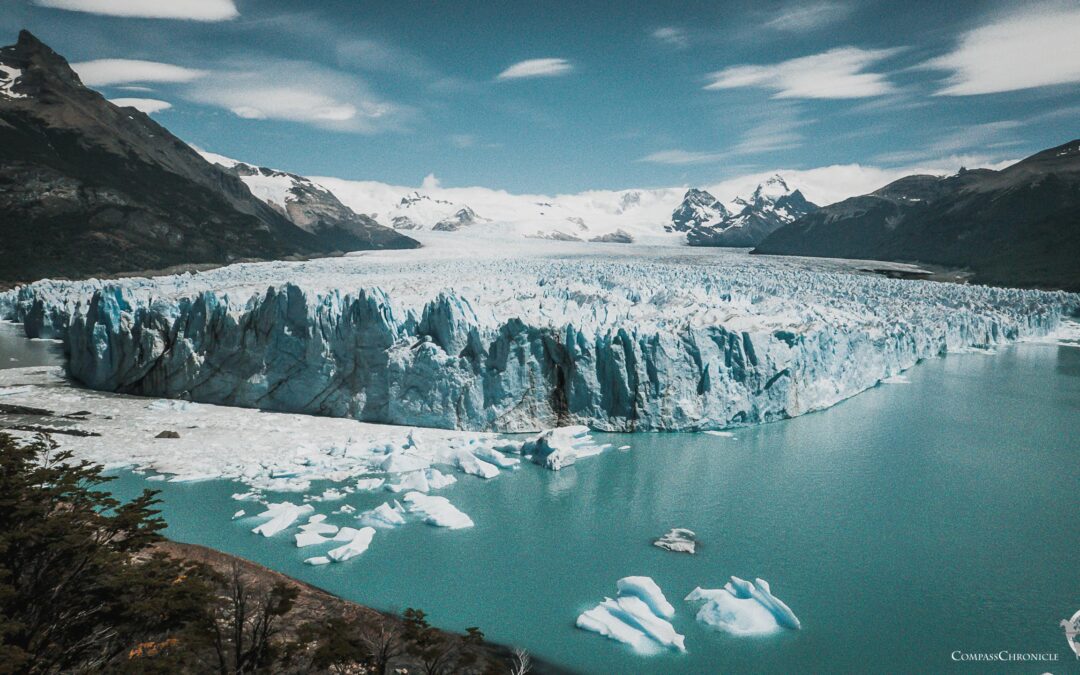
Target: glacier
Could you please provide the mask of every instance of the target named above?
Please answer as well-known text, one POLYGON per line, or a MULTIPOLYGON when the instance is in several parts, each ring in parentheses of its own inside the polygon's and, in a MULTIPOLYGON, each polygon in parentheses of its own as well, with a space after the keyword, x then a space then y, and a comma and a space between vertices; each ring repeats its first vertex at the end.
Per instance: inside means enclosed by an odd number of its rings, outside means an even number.
MULTIPOLYGON (((1049 334, 1080 307, 1080 297, 1071 294, 889 279, 856 272, 855 263, 770 258, 723 251, 698 252, 684 247, 638 247, 626 252, 559 242, 540 242, 527 250, 493 243, 484 251, 432 247, 404 253, 391 251, 310 261, 237 264, 206 272, 145 279, 69 281, 44 280, 0 294, 0 318, 23 322, 28 336, 63 339, 71 377, 92 389, 285 412, 351 418, 364 422, 479 431, 518 432, 579 425, 601 431, 714 430, 786 418, 825 408, 904 371, 924 358, 1049 334)), ((497 467, 485 459, 460 455, 458 463, 481 475, 495 475, 497 467)))

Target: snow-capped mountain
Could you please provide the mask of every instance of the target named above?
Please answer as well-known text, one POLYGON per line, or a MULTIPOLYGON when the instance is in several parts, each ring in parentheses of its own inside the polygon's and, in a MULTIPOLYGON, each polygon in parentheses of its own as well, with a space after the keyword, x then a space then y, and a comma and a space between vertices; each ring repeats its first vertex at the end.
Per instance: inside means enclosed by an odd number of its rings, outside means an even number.
POLYGON ((328 190, 305 177, 274 169, 256 166, 213 153, 199 150, 203 158, 239 178, 254 195, 302 229, 312 233, 344 250, 354 249, 357 241, 370 242, 390 238, 404 242, 411 240, 391 232, 367 215, 358 214, 343 204, 328 190))
POLYGON ((431 230, 453 232, 487 220, 479 217, 470 206, 443 199, 437 199, 416 190, 402 197, 393 208, 382 214, 372 212, 371 217, 399 230, 431 230))
POLYGON ((668 231, 686 232, 687 243, 696 246, 715 246, 748 247, 756 246, 774 231, 819 208, 807 200, 798 189, 792 189, 781 175, 774 175, 758 185, 749 197, 738 196, 728 204, 723 204, 707 191, 695 189, 688 190, 682 203, 673 211, 668 231))
POLYGON ((672 232, 687 232, 722 221, 732 215, 727 208, 709 192, 701 189, 691 188, 685 194, 682 202, 672 214, 670 224, 665 226, 665 230, 672 232))

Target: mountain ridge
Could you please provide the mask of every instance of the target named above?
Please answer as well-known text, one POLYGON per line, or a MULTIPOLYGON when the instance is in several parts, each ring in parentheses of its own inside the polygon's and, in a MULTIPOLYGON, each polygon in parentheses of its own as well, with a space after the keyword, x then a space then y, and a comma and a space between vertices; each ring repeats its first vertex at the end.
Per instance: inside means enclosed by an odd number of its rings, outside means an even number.
POLYGON ((906 176, 873 192, 826 206, 776 231, 757 246, 753 253, 865 259, 930 264, 970 270, 972 282, 997 285, 1080 290, 1080 140, 1074 140, 1039 152, 999 171, 987 169, 963 170, 949 177, 906 176))
MULTIPOLYGON (((189 146, 141 111, 112 104, 99 93, 85 86, 65 59, 24 29, 15 44, 0 48, 0 259, 3 281, 10 283, 52 276, 76 277, 161 268, 183 264, 223 264, 238 260, 323 255, 342 250, 339 244, 302 229, 253 195, 239 178, 209 164, 189 146)), ((417 245, 394 232, 384 245, 417 245)), ((371 247, 356 240, 357 248, 371 247)))

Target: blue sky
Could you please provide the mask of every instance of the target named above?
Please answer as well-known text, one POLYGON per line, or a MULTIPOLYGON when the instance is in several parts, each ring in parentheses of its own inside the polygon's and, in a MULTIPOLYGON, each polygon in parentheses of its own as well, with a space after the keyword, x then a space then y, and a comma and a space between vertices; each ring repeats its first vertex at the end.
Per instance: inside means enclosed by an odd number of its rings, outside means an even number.
POLYGON ((803 169, 850 162, 885 168, 997 163, 1080 137, 1080 3, 820 1, 810 2, 475 2, 204 0, 8 0, 0 23, 10 43, 25 26, 69 59, 87 82, 111 98, 159 100, 172 106, 153 113, 156 119, 190 144, 250 162, 303 173, 416 185, 430 172, 450 186, 479 185, 519 192, 558 192, 707 183, 774 168, 803 169))

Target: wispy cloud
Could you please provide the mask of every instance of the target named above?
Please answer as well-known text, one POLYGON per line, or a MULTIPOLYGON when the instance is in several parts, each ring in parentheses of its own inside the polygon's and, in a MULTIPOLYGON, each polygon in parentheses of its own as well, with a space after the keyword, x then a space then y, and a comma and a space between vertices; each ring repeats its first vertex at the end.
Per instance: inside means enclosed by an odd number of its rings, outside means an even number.
POLYGON ((715 152, 689 151, 681 149, 671 149, 654 152, 641 158, 637 161, 641 162, 670 165, 685 165, 711 163, 719 161, 728 156, 728 152, 715 152))
POLYGON ((499 74, 496 79, 501 80, 525 78, 558 76, 569 73, 574 67, 568 60, 561 58, 540 58, 522 61, 511 65, 499 74))
POLYGON ((689 46, 689 38, 685 30, 681 28, 672 26, 663 26, 652 31, 651 36, 657 41, 668 46, 678 49, 683 49, 689 46))
POLYGON ((147 114, 151 114, 172 108, 171 103, 157 99, 141 98, 117 98, 108 100, 119 107, 132 107, 147 114))
POLYGON ((232 64, 212 77, 197 81, 184 94, 195 102, 225 108, 241 118, 278 120, 302 123, 330 130, 366 133, 402 128, 416 113, 412 109, 383 99, 369 90, 363 81, 309 62, 297 61, 262 61, 232 64))
POLYGON ((926 62, 924 67, 952 71, 937 95, 957 96, 985 94, 1080 82, 1080 8, 1046 4, 1040 9, 1025 8, 1024 12, 1007 16, 962 35, 957 46, 952 52, 926 62))
POLYGON ((460 149, 464 149, 472 147, 476 145, 477 141, 476 137, 471 134, 453 134, 448 137, 449 142, 456 148, 460 149))
POLYGON ((813 3, 794 3, 782 8, 778 15, 765 22, 765 26, 772 29, 787 32, 803 32, 819 29, 837 22, 847 17, 852 9, 849 5, 837 2, 822 1, 813 3))
POLYGON ((240 16, 233 0, 34 0, 35 4, 44 7, 72 11, 119 17, 170 19, 212 22, 231 20, 240 16))
POLYGON ((798 119, 796 111, 789 110, 778 112, 769 119, 753 125, 744 132, 740 140, 728 149, 712 151, 690 151, 683 149, 671 149, 655 152, 638 159, 639 162, 670 165, 712 164, 738 157, 744 157, 794 148, 802 145, 804 138, 799 129, 813 120, 798 119))
POLYGON ((969 165, 976 164, 984 164, 1001 159, 1005 153, 999 152, 990 152, 1014 147, 1022 142, 1011 133, 1024 126, 1024 122, 1017 120, 1002 120, 994 122, 957 127, 939 136, 932 142, 923 147, 878 154, 873 161, 887 165, 934 160, 939 160, 944 157, 961 158, 967 159, 969 165))
POLYGON ((183 83, 190 82, 206 75, 206 71, 183 67, 171 64, 151 61, 124 59, 101 59, 92 61, 70 64, 84 84, 91 87, 133 83, 183 83))
POLYGON ((709 90, 718 90, 747 87, 775 90, 774 98, 837 99, 862 98, 883 95, 895 90, 884 74, 865 71, 871 66, 897 53, 898 49, 884 49, 868 50, 850 46, 837 48, 821 53, 766 65, 742 65, 730 67, 710 75, 711 82, 704 87, 709 90))

